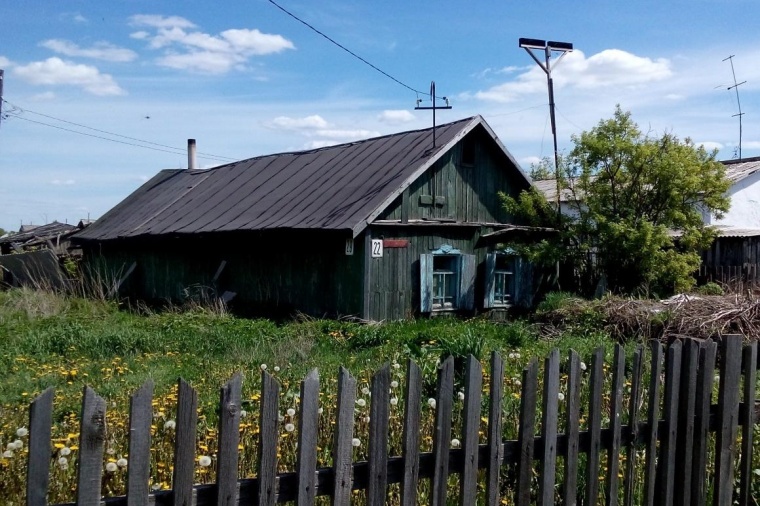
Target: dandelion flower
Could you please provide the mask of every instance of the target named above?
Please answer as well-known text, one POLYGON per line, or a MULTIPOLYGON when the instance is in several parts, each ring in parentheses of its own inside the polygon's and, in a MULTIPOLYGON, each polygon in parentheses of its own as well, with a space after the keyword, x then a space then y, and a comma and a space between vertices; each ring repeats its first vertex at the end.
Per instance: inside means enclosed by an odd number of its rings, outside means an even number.
POLYGON ((59 454, 64 457, 70 455, 71 453, 71 449, 68 447, 64 446, 59 450, 59 454))
POLYGON ((455 438, 451 440, 451 447, 454 448, 459 448, 461 445, 461 443, 459 439, 455 438))
POLYGON ((7 450, 2 453, 3 458, 9 459, 13 457, 14 456, 14 452, 11 450, 7 450))
POLYGON ((211 462, 211 458, 208 456, 204 455, 198 458, 198 464, 202 467, 206 467, 210 466, 211 462))
POLYGON ((582 371, 586 371, 587 370, 587 366, 585 362, 580 362, 580 368, 582 371))
POLYGON ((398 381, 394 380, 393 380, 390 385, 391 385, 391 388, 398 388, 399 384, 398 381))
POLYGON ((364 424, 365 423, 369 423, 370 422, 370 418, 369 416, 365 416, 363 419, 364 424))
POLYGON ((369 388, 365 386, 365 387, 362 388, 361 391, 363 395, 369 395, 370 393, 370 392, 369 388))
POLYGON ((241 418, 246 418, 248 414, 249 413, 245 410, 241 410, 240 413, 241 418))
POLYGON ((320 407, 318 409, 318 414, 322 414, 324 410, 322 409, 324 408, 320 407))
POLYGON ((565 395, 561 392, 559 392, 558 395, 558 400, 560 401, 564 401, 565 397, 565 395))
POLYGON ((293 432, 295 428, 294 424, 290 423, 289 423, 285 425, 285 430, 288 432, 293 432))
POLYGON ((281 414, 278 414, 278 421, 280 422, 284 421, 285 417, 281 414))
POLYGON ((173 420, 167 420, 164 425, 164 429, 167 430, 174 430, 176 427, 176 422, 173 420))
POLYGON ((514 354, 514 355, 516 359, 520 359, 521 358, 521 354, 518 352, 514 354))
POLYGON ((392 366, 394 369, 398 369, 400 368, 400 364, 396 362, 395 361, 392 365, 392 366))
POLYGON ((436 406, 436 400, 433 398, 429 398, 427 402, 429 406, 429 407, 434 409, 436 406))
POLYGON ((106 465, 106 471, 112 473, 117 471, 118 469, 118 467, 116 463, 114 462, 108 462, 106 465))
POLYGON ((508 356, 509 359, 514 359, 515 357, 515 353, 509 353, 508 356))
POLYGON ((365 400, 360 398, 356 400, 356 404, 361 407, 365 407, 366 406, 366 402, 365 400))
POLYGON ((161 489, 161 485, 158 483, 151 485, 151 489, 154 491, 157 491, 161 489))
POLYGON ((22 427, 18 429, 17 428, 16 435, 19 437, 24 437, 28 435, 28 429, 24 427, 22 427))
POLYGON ((60 457, 57 461, 58 466, 62 469, 64 469, 64 470, 68 468, 68 459, 65 457, 60 457))
POLYGON ((396 406, 398 403, 398 398, 396 397, 394 397, 390 399, 390 403, 392 406, 396 406))
POLYGON ((20 450, 22 449, 24 445, 22 441, 18 439, 12 443, 14 447, 15 450, 20 450))
POLYGON ((293 417, 295 414, 295 409, 291 408, 287 409, 287 412, 286 412, 289 417, 293 417))
POLYGON ((465 393, 463 391, 459 391, 457 395, 459 400, 462 401, 465 399, 465 393))
POLYGON ((282 369, 278 366, 274 366, 274 368, 273 368, 275 372, 278 372, 282 369))
POLYGON ((8 450, 12 451, 15 449, 15 445, 14 442, 8 442, 6 446, 6 450, 8 450))
POLYGON ((358 447, 361 445, 361 441, 357 438, 353 438, 352 441, 352 446, 354 447, 358 447))
POLYGON ((108 448, 106 451, 107 454, 110 455, 115 455, 116 451, 116 450, 112 448, 108 448))
POLYGON ((264 371, 267 369, 267 365, 264 363, 263 362, 260 366, 260 368, 263 372, 264 371))
POLYGON ((123 458, 121 458, 117 460, 116 464, 119 468, 123 468, 127 467, 128 463, 127 459, 123 458))

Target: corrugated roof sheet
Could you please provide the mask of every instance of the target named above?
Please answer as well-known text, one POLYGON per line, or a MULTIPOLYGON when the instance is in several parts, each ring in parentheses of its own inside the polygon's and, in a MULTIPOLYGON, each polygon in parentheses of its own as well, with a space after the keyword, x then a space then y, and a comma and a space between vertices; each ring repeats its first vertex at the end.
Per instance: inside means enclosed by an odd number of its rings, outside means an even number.
POLYGON ((480 116, 440 125, 436 129, 436 148, 432 150, 431 129, 412 131, 308 151, 261 156, 205 170, 164 170, 147 182, 101 218, 75 237, 85 240, 103 240, 140 236, 276 229, 337 229, 358 231, 366 225, 366 221, 386 206, 409 184, 467 133, 480 124, 484 127, 519 171, 519 167, 480 116))
MULTIPOLYGON (((545 180, 539 180, 533 181, 533 185, 540 191, 543 193, 548 202, 556 202, 557 190, 557 179, 547 179, 545 180)), ((561 202, 568 202, 574 199, 572 191, 566 188, 561 190, 560 196, 561 198, 561 202)), ((568 181, 572 184, 572 180, 568 181)))
POLYGON ((44 225, 32 226, 22 226, 20 232, 12 234, 0 238, 0 244, 13 243, 22 244, 31 241, 38 241, 65 235, 70 234, 78 229, 76 225, 71 225, 55 221, 44 225))
POLYGON ((726 176, 732 183, 736 183, 757 172, 760 168, 760 157, 754 157, 752 158, 745 158, 738 160, 731 160, 720 162, 725 165, 726 171, 726 176))

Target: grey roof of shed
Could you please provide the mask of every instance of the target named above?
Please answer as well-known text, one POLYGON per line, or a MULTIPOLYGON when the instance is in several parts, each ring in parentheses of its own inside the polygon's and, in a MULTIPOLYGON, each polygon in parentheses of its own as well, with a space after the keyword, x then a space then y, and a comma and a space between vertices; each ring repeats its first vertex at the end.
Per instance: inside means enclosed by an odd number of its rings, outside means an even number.
POLYGON ((431 128, 400 133, 314 150, 261 156, 205 170, 164 169, 95 222, 75 236, 78 240, 106 240, 129 237, 276 229, 327 229, 352 231, 354 238, 419 176, 468 133, 481 126, 504 154, 518 177, 531 182, 482 117, 475 116, 436 127, 436 148, 432 149, 431 128))
POLYGON ((725 165, 726 173, 726 177, 733 183, 739 182, 760 170, 760 157, 754 157, 735 160, 729 160, 721 162, 725 165))

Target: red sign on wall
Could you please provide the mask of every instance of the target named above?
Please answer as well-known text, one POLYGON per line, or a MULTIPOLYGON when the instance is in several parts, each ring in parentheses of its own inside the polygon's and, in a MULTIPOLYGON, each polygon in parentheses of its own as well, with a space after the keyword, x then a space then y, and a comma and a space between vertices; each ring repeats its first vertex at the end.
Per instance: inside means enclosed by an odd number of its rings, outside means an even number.
POLYGON ((383 248, 406 248, 409 244, 409 240, 401 239, 383 239, 383 248))

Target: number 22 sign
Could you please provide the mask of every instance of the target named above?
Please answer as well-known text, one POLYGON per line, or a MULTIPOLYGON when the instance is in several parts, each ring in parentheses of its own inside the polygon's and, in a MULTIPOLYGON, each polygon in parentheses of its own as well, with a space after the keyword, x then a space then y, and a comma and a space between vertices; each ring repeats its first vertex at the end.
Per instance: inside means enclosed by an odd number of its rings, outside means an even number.
POLYGON ((371 239, 371 258, 379 258, 383 257, 383 239, 371 239))

